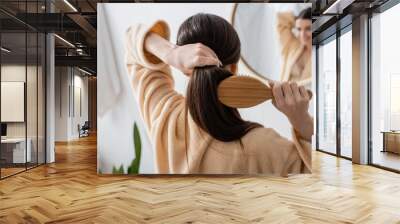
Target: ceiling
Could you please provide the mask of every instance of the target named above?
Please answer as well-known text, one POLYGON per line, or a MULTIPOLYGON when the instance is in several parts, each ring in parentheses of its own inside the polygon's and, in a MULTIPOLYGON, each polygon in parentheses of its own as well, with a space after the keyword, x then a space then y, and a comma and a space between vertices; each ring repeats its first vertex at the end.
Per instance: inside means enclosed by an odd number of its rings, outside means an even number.
POLYGON ((317 44, 336 33, 337 31, 342 29, 351 24, 354 17, 358 17, 359 15, 374 11, 384 4, 391 0, 335 0, 323 1, 317 0, 313 6, 313 44, 317 44))
MULTIPOLYGON (((9 43, 9 47, 15 48, 15 54, 24 53, 25 39, 22 34, 17 34, 26 30, 42 32, 54 32, 59 36, 55 38, 56 52, 56 65, 63 65, 78 66, 86 68, 96 73, 96 57, 97 49, 96 42, 97 14, 96 9, 98 3, 143 2, 166 2, 164 1, 104 0, 47 0, 47 5, 45 0, 1 0, 0 5, 0 24, 4 39, 3 46, 9 43)), ((304 1, 290 0, 283 1, 275 0, 271 0, 272 3, 283 2, 301 3, 305 2, 313 4, 313 39, 322 38, 327 32, 337 21, 346 17, 356 16, 360 13, 378 6, 388 0, 302 0, 304 1)), ((31 44, 28 44, 28 52, 34 51, 31 44)))

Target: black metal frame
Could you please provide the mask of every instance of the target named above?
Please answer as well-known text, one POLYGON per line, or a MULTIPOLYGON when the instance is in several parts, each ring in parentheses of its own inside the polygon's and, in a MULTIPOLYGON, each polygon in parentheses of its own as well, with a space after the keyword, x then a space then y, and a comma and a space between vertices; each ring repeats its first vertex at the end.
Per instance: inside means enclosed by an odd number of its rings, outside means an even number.
POLYGON ((318 74, 319 66, 318 60, 319 62, 319 44, 318 44, 316 45, 315 46, 315 72, 315 82, 316 80, 315 89, 316 101, 315 106, 316 104, 315 113, 316 111, 315 117, 316 123, 315 128, 316 126, 315 139, 315 144, 317 151, 319 148, 319 140, 318 142, 319 136, 319 95, 319 78, 318 74))
MULTIPOLYGON (((48 75, 47 70, 48 72, 47 65, 47 60, 48 62, 47 53, 47 42, 48 34, 46 31, 44 34, 44 54, 45 52, 44 59, 44 75, 45 73, 44 80, 44 89, 45 87, 44 96, 44 112, 44 134, 43 139, 44 137, 44 149, 45 147, 44 154, 45 152, 44 164, 48 163, 47 162, 47 79, 48 75)), ((45 12, 48 13, 48 0, 45 0, 45 12)))
POLYGON ((371 114, 372 108, 372 93, 371 95, 372 89, 371 75, 372 69, 371 61, 372 53, 372 45, 371 38, 372 34, 371 29, 371 22, 372 14, 370 11, 368 14, 368 22, 367 20, 368 26, 368 33, 367 42, 368 47, 367 60, 368 67, 367 72, 367 93, 368 91, 367 100, 367 123, 368 121, 367 128, 367 133, 368 149, 367 162, 368 164, 372 164, 372 152, 373 154, 372 147, 372 112, 371 114))
MULTIPOLYGON (((44 97, 43 101, 44 105, 43 109, 44 109, 44 126, 44 143, 43 148, 44 156, 43 154, 44 160, 42 163, 39 163, 39 126, 39 107, 37 106, 36 111, 36 140, 37 144, 36 161, 35 163, 28 163, 27 160, 28 159, 27 150, 28 145, 27 142, 28 129, 27 120, 27 94, 28 96, 27 90, 28 56, 28 30, 33 30, 36 34, 36 97, 37 101, 36 104, 39 105, 39 68, 38 70, 39 62, 39 33, 44 33, 30 26, 26 23, 23 23, 25 28, 24 32, 25 36, 25 71, 24 98, 24 103, 25 111, 24 109, 25 131, 25 169, 22 170, 3 177, 2 174, 2 169, 0 166, 0 180, 2 180, 26 171, 40 166, 47 163, 47 98, 47 42, 46 35, 44 35, 44 42, 41 43, 45 45, 44 46, 43 56, 44 62, 44 66, 42 70, 42 82, 44 82, 44 97), (31 165, 33 166, 28 166, 28 164, 31 165)), ((38 10, 39 0, 36 0, 37 5, 36 6, 37 12, 38 10)), ((0 46, 1 44, 1 40, 2 32, 0 32, 0 46)), ((0 53, 0 69, 2 60, 0 53)), ((25 4, 25 12, 27 9, 27 5, 25 4)), ((0 70, 0 82, 1 80, 1 68, 0 70)), ((1 154, 1 143, 0 145, 0 156, 1 154)), ((25 0, 26 4, 28 2, 25 0)), ((47 6, 46 11, 47 13, 47 6)))
POLYGON ((340 90, 341 73, 340 56, 340 51, 341 39, 340 41, 341 32, 338 25, 337 24, 336 35, 336 153, 340 158, 341 154, 341 128, 340 105, 341 101, 340 90))

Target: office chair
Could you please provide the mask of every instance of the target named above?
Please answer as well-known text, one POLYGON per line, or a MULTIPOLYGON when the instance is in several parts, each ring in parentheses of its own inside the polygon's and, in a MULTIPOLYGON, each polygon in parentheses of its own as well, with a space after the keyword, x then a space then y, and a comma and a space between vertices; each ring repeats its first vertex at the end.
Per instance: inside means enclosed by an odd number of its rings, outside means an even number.
POLYGON ((82 137, 87 137, 89 134, 90 124, 89 126, 89 121, 85 121, 85 122, 80 128, 79 126, 81 125, 78 125, 79 133, 79 138, 82 137))

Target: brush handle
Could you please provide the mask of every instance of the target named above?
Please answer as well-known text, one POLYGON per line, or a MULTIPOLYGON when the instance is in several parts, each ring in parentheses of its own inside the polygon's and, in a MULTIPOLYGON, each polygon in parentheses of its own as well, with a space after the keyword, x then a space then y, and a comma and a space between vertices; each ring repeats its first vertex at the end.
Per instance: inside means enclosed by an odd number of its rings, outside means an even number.
POLYGON ((231 76, 221 82, 218 88, 218 96, 220 101, 224 104, 230 107, 239 108, 245 108, 254 106, 259 104, 273 97, 271 89, 260 81, 254 78, 246 76, 231 76))
MULTIPOLYGON (((259 80, 248 76, 231 76, 221 82, 218 88, 218 97, 221 102, 227 106, 235 108, 246 108, 255 106, 265 101, 272 99, 273 97, 272 89, 270 87, 259 80)), ((307 90, 308 94, 312 97, 312 92, 309 90, 307 90)))

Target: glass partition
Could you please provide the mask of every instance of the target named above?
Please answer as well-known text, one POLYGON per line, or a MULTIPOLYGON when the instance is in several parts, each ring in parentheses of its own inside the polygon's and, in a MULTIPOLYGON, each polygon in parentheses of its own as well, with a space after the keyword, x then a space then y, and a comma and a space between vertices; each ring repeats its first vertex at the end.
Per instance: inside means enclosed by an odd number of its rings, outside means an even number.
MULTIPOLYGON (((1 102, 0 109, 1 133, 0 156, 0 177, 1 179, 37 166, 37 165, 45 163, 45 79, 45 66, 46 54, 45 45, 46 43, 45 34, 12 17, 11 15, 0 12, 0 19, 3 21, 7 20, 7 23, 0 22, 0 45, 1 49, 0 60, 0 83, 1 102)), ((26 12, 33 13, 43 12, 44 1, 19 1, 17 5, 17 12, 22 13, 26 12)), ((1 2, 0 6, 11 7, 16 7, 15 2, 1 2)))
POLYGON ((1 81, 1 119, 2 133, 0 150, 1 154, 2 168, 1 172, 2 178, 26 170, 26 162, 30 162, 31 152, 26 150, 27 146, 26 135, 27 131, 26 118, 26 87, 27 67, 26 63, 27 59, 26 36, 26 32, 16 32, 4 33, 1 34, 1 81))

